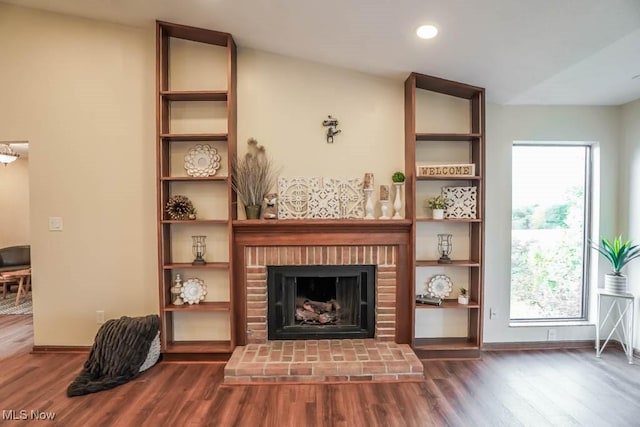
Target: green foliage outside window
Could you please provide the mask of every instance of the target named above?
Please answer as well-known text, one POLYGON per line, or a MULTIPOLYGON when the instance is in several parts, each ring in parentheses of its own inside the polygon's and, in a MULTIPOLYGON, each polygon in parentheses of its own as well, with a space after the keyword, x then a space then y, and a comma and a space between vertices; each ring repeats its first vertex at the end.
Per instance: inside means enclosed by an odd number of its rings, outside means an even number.
POLYGON ((512 215, 511 308, 512 318, 577 318, 581 316, 582 305, 583 245, 583 189, 572 189, 565 199, 566 203, 544 208, 536 205, 514 209, 512 215))

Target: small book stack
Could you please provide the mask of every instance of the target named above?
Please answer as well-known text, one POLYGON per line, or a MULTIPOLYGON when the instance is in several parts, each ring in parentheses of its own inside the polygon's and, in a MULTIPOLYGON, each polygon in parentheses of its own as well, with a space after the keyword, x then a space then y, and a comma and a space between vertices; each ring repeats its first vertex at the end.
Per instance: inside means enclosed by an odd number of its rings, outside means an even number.
POLYGON ((442 298, 425 295, 418 295, 416 298, 416 302, 420 304, 425 304, 438 306, 442 305, 443 300, 442 299, 442 298))

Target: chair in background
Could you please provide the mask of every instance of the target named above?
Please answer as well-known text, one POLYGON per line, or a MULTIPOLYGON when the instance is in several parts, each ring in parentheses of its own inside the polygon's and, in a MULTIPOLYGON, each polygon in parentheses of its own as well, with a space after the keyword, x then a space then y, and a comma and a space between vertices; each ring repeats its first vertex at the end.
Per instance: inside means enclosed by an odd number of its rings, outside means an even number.
POLYGON ((3 299, 6 298, 7 291, 10 291, 10 286, 14 285, 18 286, 16 301, 17 306, 21 296, 26 296, 31 284, 31 272, 30 249, 30 245, 21 245, 2 248, 0 250, 0 283, 3 287, 3 299))

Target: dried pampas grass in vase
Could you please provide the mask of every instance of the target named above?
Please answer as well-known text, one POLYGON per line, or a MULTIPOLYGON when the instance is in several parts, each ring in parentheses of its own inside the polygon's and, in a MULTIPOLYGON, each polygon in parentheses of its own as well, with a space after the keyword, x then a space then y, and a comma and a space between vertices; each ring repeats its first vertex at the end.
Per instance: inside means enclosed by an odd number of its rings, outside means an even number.
POLYGON ((238 197, 245 207, 245 210, 247 219, 259 219, 262 202, 265 196, 275 184, 277 176, 277 171, 272 160, 267 156, 264 146, 259 145, 256 139, 250 138, 247 143, 248 147, 247 153, 233 164, 232 182, 232 186, 238 197))

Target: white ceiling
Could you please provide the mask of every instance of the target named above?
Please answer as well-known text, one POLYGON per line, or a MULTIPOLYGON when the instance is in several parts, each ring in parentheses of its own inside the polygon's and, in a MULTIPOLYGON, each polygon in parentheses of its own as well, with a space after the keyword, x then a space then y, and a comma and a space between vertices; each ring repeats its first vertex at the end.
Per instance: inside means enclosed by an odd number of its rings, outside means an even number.
POLYGON ((589 105, 618 105, 640 98, 640 73, 640 0, 267 0, 0 0, 9 3, 137 26, 150 25, 156 19, 232 33, 239 47, 248 47, 404 80, 411 70, 485 87, 489 101, 506 104, 589 105), (440 35, 432 40, 418 40, 414 30, 424 22, 439 26, 440 35))

